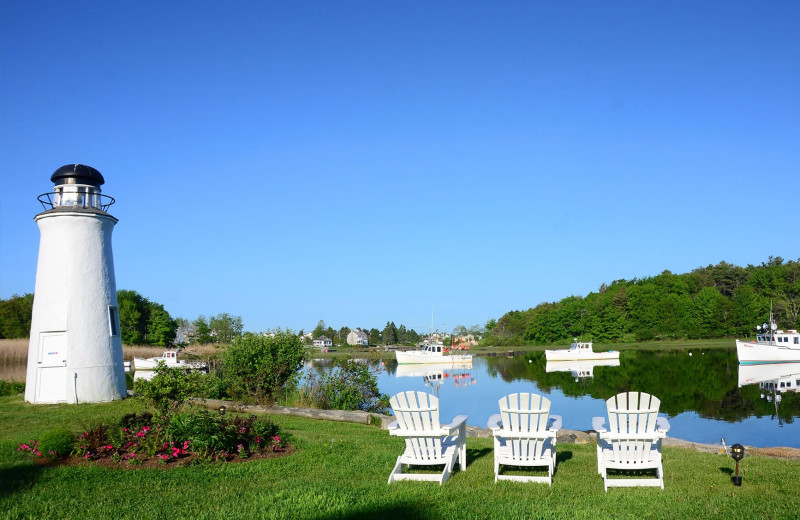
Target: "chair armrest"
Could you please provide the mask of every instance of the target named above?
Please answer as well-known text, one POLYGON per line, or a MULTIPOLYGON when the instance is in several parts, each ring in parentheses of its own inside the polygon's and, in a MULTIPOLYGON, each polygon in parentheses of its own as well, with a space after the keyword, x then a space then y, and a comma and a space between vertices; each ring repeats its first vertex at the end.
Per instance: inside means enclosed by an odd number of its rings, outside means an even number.
POLYGON ((660 432, 667 433, 670 429, 670 425, 668 421, 665 417, 657 417, 656 420, 656 430, 660 432))
POLYGON ((451 435, 463 424, 465 423, 468 417, 467 415, 459 415, 454 417, 450 423, 441 427, 444 429, 449 430, 451 435))
POLYGON ((487 424, 487 428, 493 430, 497 430, 502 428, 502 422, 500 414, 494 414, 489 417, 487 424))
POLYGON ((548 429, 551 431, 557 431, 561 428, 563 423, 561 415, 551 415, 548 422, 549 422, 548 429))
POLYGON ((605 417, 592 417, 592 429, 597 432, 600 433, 606 432, 607 430, 605 427, 605 417))

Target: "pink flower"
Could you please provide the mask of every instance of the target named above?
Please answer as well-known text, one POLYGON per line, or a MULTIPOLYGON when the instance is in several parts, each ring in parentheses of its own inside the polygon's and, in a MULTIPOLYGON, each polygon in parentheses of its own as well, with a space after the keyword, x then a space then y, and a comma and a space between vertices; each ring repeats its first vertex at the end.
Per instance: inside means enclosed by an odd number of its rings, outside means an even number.
POLYGON ((91 453, 87 452, 84 457, 85 459, 89 459, 90 458, 90 454, 91 453))

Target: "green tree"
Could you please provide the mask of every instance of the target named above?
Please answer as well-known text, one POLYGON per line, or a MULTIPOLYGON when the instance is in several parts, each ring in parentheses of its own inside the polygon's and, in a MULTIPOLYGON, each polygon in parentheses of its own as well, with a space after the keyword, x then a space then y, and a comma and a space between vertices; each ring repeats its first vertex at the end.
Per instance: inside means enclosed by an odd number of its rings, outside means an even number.
POLYGON ((347 345, 347 336, 350 334, 351 330, 349 327, 344 326, 340 328, 335 339, 339 345, 347 345))
POLYGON ((207 344, 212 342, 211 330, 207 320, 204 315, 200 315, 193 323, 194 329, 192 335, 191 343, 203 344, 207 344))
POLYGON ((240 316, 233 316, 227 313, 220 313, 220 314, 210 317, 208 321, 208 326, 210 330, 210 335, 215 343, 220 343, 227 344, 232 343, 234 339, 242 334, 243 327, 243 323, 240 316))
POLYGON ((146 342, 151 345, 164 346, 172 345, 176 337, 177 323, 164 308, 162 304, 150 303, 149 308, 149 314, 147 326, 146 342))
POLYGON ((33 294, 28 293, 21 296, 15 294, 9 300, 0 300, 0 338, 8 339, 29 337, 31 322, 33 301, 34 299, 33 294))
POLYGON ((325 335, 325 332, 328 327, 324 321, 320 319, 317 325, 312 332, 312 337, 315 339, 325 335))
POLYGON ((144 344, 147 331, 148 318, 147 313, 148 301, 136 291, 128 290, 118 290, 117 295, 121 338, 123 343, 129 345, 135 345, 144 344))
POLYGON ((493 318, 489 320, 488 320, 485 325, 485 330, 487 333, 491 333, 495 328, 497 325, 497 321, 493 318))
POLYGON ((397 340, 397 328, 393 322, 388 322, 382 332, 382 343, 385 345, 396 345, 398 341, 397 340))
POLYGON ((373 328, 369 330, 369 340, 368 340, 370 345, 377 345, 381 344, 381 337, 380 332, 377 328, 373 328))

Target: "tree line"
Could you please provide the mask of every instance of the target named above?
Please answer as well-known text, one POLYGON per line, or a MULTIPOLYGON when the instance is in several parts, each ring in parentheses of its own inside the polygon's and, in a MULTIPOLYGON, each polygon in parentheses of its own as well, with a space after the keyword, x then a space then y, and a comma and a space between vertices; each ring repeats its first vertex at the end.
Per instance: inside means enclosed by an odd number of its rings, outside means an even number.
MULTIPOLYGON (((368 335, 368 343, 371 345, 417 345, 422 337, 413 329, 408 329, 402 323, 398 328, 393 321, 388 321, 383 329, 358 327, 359 329, 368 335)), ((311 337, 314 339, 324 336, 330 338, 335 345, 347 345, 347 337, 353 329, 345 326, 337 330, 326 324, 324 320, 320 320, 311 333, 311 337)), ((299 332, 300 337, 304 335, 304 330, 299 332)))
MULTIPOLYGON (((207 318, 203 315, 192 321, 181 318, 173 318, 162 304, 153 301, 132 290, 118 290, 117 294, 118 312, 120 324, 120 334, 123 343, 129 345, 171 346, 185 344, 230 343, 244 331, 241 317, 223 313, 207 318)), ((15 295, 6 300, 0 300, 0 339, 27 338, 30 334, 32 310, 34 295, 29 293, 21 296, 15 295)))
POLYGON ((736 337, 753 337, 756 325, 767 321, 771 309, 780 329, 800 329, 800 263, 770 256, 768 261, 756 266, 739 267, 725 262, 698 268, 688 273, 676 274, 666 271, 656 276, 630 280, 616 280, 585 296, 569 296, 557 302, 543 303, 524 311, 514 310, 486 323, 486 335, 482 343, 492 345, 533 344, 549 344, 568 341, 576 337, 604 342, 627 342, 669 339, 690 339, 736 337))

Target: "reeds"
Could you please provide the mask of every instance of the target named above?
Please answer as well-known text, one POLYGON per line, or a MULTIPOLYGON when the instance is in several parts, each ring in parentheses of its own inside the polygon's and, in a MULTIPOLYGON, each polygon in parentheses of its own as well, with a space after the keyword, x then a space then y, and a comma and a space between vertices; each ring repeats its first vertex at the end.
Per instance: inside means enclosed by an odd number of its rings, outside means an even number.
MULTIPOLYGON (((27 364, 27 359, 29 342, 28 338, 21 338, 19 339, 0 339, 0 364, 27 364)), ((165 347, 145 345, 123 345, 123 358, 126 360, 131 360, 135 357, 143 358, 160 356, 166 349, 165 347)), ((216 357, 220 352, 220 348, 215 345, 197 345, 184 348, 181 352, 187 357, 201 359, 216 357)))
POLYGON ((17 339, 0 339, 0 364, 13 363, 20 363, 25 364, 27 361, 28 348, 29 342, 28 338, 21 338, 17 339))
POLYGON ((28 338, 20 338, 18 339, 0 339, 0 380, 11 381, 24 381, 26 377, 28 345, 28 338))

